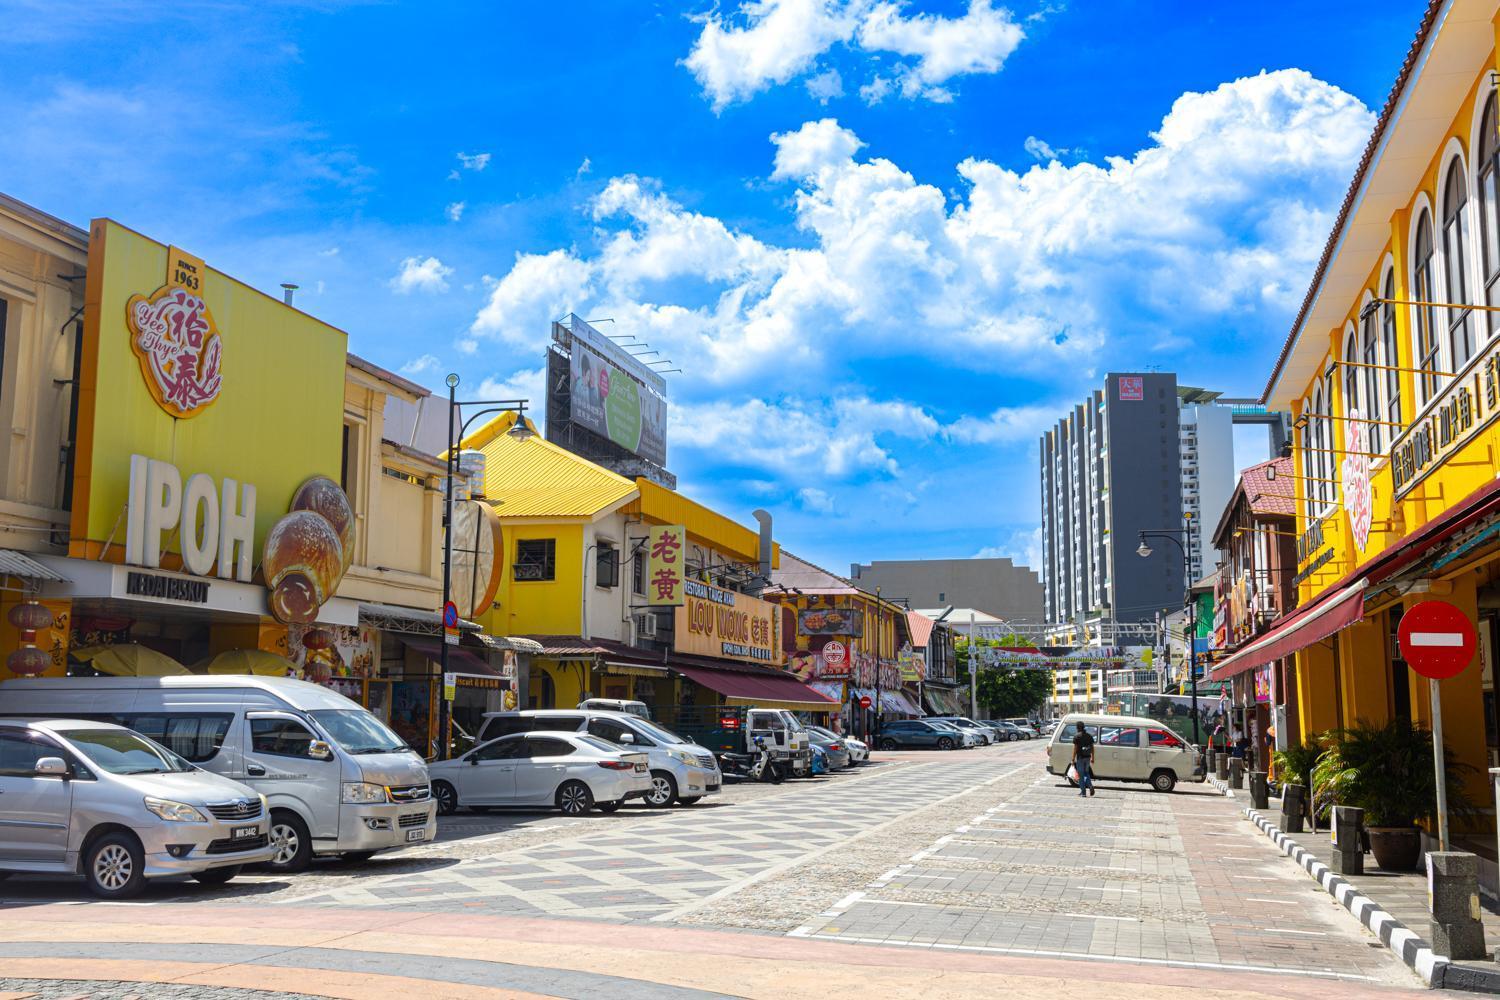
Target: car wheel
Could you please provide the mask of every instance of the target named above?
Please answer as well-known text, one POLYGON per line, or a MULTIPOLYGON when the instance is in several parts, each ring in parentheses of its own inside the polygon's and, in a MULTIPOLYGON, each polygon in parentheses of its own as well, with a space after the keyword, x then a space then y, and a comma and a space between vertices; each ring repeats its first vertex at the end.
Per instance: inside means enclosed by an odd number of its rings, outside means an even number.
POLYGON ((1018 740, 1019 736, 1015 734, 1008 735, 1008 741, 1014 742, 1018 740))
POLYGON ((451 815, 456 812, 459 806, 459 802, 456 790, 452 785, 445 781, 437 781, 433 783, 433 795, 436 800, 438 815, 451 815))
POLYGON ((104 835, 93 842, 85 854, 84 874, 91 892, 102 899, 117 900, 132 898, 140 893, 145 885, 143 851, 139 842, 132 834, 119 832, 104 835))
POLYGON ((682 797, 678 799, 679 804, 685 806, 691 806, 696 804, 701 801, 702 796, 692 796, 690 797, 682 797))
POLYGON ((1160 770, 1153 773, 1150 780, 1152 786, 1155 791, 1166 793, 1173 791, 1177 780, 1174 773, 1164 770, 1160 770))
POLYGON ((200 883, 207 885, 222 885, 227 883, 240 873, 240 866, 224 866, 194 873, 192 877, 200 883))
POLYGON ((618 811, 623 803, 616 800, 616 802, 610 802, 600 803, 596 806, 601 812, 608 813, 613 813, 618 811))
POLYGON ((563 784, 556 793, 556 805, 566 815, 577 816, 586 814, 594 805, 593 797, 591 791, 584 783, 577 781, 570 781, 563 784))
POLYGON ((951 738, 945 737, 940 737, 936 745, 938 750, 945 751, 951 750, 954 748, 954 744, 951 738))
POLYGON ((651 771, 652 787, 645 800, 649 806, 655 808, 665 808, 677 801, 678 789, 674 778, 670 773, 663 771, 651 771))
POLYGON ((297 873, 308 867, 312 856, 311 836, 303 820, 294 813, 283 810, 275 810, 272 815, 270 843, 276 852, 266 865, 269 870, 279 873, 297 873))
POLYGON ((898 744, 895 740, 887 739, 880 742, 880 749, 887 751, 893 751, 898 749, 898 744))

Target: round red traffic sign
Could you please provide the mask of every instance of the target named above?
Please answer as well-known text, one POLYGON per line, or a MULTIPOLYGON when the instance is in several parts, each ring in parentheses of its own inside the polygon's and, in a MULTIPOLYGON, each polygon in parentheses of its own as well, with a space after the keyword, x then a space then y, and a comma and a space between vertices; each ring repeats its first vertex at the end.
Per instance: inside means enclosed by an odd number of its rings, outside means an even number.
POLYGON ((450 600, 444 605, 443 612, 443 621, 444 627, 450 629, 457 628, 458 624, 458 616, 456 604, 450 600))
POLYGON ((1403 614, 1398 631, 1398 639, 1402 657, 1413 670, 1426 677, 1439 680, 1457 676, 1473 661, 1477 647, 1477 636, 1474 624, 1464 612, 1454 605, 1444 601, 1428 600, 1417 604, 1403 614))
POLYGON ((846 659, 847 652, 844 644, 837 640, 829 640, 822 649, 822 655, 825 665, 829 667, 835 667, 843 665, 846 659))
POLYGON ((872 700, 868 695, 859 697, 859 704, 862 709, 869 709, 872 704, 872 700))

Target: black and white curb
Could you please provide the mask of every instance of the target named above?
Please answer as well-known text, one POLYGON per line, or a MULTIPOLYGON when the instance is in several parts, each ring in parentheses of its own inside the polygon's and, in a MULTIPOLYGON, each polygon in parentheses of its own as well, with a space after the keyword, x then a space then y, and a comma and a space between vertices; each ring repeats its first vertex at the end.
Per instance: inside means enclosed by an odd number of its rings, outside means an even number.
POLYGON ((1230 789, 1228 782, 1220 780, 1214 774, 1208 774, 1207 779, 1208 783, 1212 784, 1224 797, 1235 798, 1234 791, 1230 789))
POLYGON ((1246 817, 1329 893, 1431 987, 1464 990, 1487 993, 1500 993, 1500 972, 1452 964, 1447 957, 1436 954, 1428 943, 1369 898, 1360 893, 1357 888, 1283 833, 1257 810, 1247 807, 1242 810, 1246 817))

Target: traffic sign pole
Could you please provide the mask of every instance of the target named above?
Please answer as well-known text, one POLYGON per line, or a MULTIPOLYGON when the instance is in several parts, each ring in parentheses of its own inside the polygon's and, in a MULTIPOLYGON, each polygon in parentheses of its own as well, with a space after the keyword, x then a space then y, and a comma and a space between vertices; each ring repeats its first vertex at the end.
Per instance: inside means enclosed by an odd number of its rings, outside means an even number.
POLYGON ((1449 837, 1444 744, 1443 738, 1440 681, 1435 678, 1429 679, 1432 714, 1432 735, 1434 747, 1434 762, 1436 782, 1436 800, 1440 850, 1446 852, 1450 847, 1449 837))

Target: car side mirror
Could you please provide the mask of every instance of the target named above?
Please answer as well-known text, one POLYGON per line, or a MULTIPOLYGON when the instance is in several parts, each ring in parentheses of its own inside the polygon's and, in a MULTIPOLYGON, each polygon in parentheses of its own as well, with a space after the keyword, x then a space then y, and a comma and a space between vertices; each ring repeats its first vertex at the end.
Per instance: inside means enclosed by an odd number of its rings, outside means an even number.
POLYGON ((322 761, 328 761, 333 759, 334 755, 332 747, 328 742, 320 740, 312 740, 308 747, 308 755, 310 758, 322 761))
POLYGON ((472 755, 466 758, 468 764, 477 766, 480 761, 477 755, 472 755))
POLYGON ((34 766, 34 776, 58 777, 66 779, 70 776, 70 770, 65 760, 60 757, 52 756, 38 759, 34 766))
POLYGON ((622 744, 631 744, 635 743, 635 736, 631 733, 627 732, 621 734, 618 741, 622 744))

